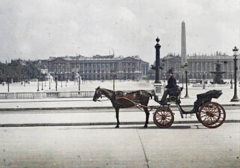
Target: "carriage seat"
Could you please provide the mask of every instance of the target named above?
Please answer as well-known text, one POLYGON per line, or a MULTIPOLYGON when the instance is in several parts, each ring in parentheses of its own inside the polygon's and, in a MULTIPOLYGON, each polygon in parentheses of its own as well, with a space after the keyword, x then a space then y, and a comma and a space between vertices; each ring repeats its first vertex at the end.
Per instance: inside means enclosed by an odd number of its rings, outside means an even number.
POLYGON ((180 98, 181 92, 183 89, 183 87, 177 87, 176 90, 172 90, 169 94, 168 99, 167 97, 167 102, 171 102, 180 103, 180 98))

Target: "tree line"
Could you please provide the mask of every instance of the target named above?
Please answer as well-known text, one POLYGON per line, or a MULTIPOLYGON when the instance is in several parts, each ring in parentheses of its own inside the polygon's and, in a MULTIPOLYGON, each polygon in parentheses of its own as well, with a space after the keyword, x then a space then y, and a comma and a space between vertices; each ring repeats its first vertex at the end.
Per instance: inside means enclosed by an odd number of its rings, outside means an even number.
POLYGON ((39 78, 40 70, 40 69, 36 64, 34 61, 24 61, 19 59, 17 60, 12 60, 11 63, 5 63, 7 64, 1 63, 0 64, 0 83, 5 82, 7 82, 7 80, 15 82, 26 81, 28 81, 35 78, 39 78))

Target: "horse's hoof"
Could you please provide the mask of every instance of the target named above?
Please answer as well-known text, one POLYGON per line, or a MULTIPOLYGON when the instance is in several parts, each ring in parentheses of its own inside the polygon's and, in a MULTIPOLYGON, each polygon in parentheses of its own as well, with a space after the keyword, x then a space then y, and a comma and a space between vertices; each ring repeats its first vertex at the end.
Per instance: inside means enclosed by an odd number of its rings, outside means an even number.
POLYGON ((115 128, 119 128, 118 124, 116 127, 115 125, 115 128))
POLYGON ((149 125, 144 125, 144 128, 147 128, 148 126, 149 125))

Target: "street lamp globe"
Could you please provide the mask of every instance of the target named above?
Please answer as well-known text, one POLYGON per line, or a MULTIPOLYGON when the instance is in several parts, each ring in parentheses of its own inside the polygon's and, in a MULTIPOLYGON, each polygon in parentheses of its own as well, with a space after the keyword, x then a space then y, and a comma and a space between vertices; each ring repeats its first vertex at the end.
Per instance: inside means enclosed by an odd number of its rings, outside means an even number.
POLYGON ((234 56, 237 56, 238 52, 238 48, 235 46, 233 50, 232 50, 234 54, 234 56))

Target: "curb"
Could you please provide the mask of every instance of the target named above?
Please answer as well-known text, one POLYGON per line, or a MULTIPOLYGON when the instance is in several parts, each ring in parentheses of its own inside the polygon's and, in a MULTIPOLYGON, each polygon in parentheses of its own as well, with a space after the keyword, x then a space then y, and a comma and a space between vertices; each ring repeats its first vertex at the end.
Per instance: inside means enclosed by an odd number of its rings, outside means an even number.
MULTIPOLYGON (((95 106, 93 107, 44 107, 28 108, 0 108, 0 111, 21 111, 25 110, 23 111, 32 110, 61 110, 78 109, 82 109, 86 110, 95 109, 111 109, 114 107, 110 106, 95 106)), ((239 107, 240 109, 240 104, 220 104, 224 107, 239 107)), ((193 107, 193 105, 182 105, 183 108, 186 108, 193 107)), ((176 108, 178 106, 174 105, 171 105, 172 108, 176 108)), ((160 107, 160 104, 159 106, 157 105, 152 106, 155 107, 160 107)))
MULTIPOLYGON (((57 126, 94 126, 111 125, 116 125, 116 122, 98 122, 100 123, 94 122, 96 123, 34 123, 16 124, 0 124, 0 127, 40 127, 57 126)), ((174 124, 201 124, 200 122, 196 121, 174 121, 173 125, 174 124)), ((144 122, 121 122, 120 125, 144 125, 144 122)), ((240 120, 225 120, 224 123, 240 123, 240 120)), ((149 122, 149 124, 154 124, 154 122, 149 122)))

